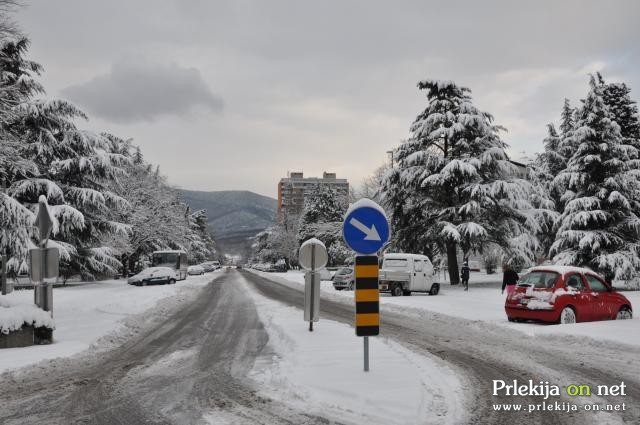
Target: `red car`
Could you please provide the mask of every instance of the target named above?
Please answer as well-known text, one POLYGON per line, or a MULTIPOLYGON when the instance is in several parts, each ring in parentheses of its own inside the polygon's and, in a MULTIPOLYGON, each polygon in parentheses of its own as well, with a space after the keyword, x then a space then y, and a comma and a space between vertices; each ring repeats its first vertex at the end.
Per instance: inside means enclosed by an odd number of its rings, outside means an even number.
POLYGON ((517 321, 532 320, 565 324, 570 323, 604 320, 621 319, 632 319, 632 307, 630 301, 623 295, 617 292, 598 275, 589 269, 573 267, 555 266, 540 266, 533 268, 521 278, 515 289, 507 298, 505 304, 505 310, 509 321, 517 321))

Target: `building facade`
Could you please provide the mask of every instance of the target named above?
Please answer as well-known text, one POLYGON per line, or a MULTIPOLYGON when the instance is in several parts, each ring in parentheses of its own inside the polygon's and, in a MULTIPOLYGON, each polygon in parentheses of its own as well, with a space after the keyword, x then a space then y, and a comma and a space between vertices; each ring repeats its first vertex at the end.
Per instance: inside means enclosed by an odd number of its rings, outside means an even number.
POLYGON ((348 198, 349 190, 349 185, 347 179, 338 179, 335 173, 324 172, 322 178, 316 177, 309 177, 305 178, 302 172, 290 172, 286 178, 282 178, 278 184, 278 217, 282 217, 286 216, 291 217, 300 214, 304 207, 306 197, 320 186, 327 186, 339 196, 344 196, 345 200, 348 198))

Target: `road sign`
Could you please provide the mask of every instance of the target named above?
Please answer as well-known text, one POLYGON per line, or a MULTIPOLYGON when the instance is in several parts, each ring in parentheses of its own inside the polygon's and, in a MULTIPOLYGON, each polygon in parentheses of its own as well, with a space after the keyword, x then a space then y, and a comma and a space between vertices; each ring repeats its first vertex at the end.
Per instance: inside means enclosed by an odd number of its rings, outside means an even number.
POLYGON ((42 282, 46 279, 56 279, 59 275, 59 252, 57 248, 37 248, 29 250, 30 276, 32 282, 42 282))
POLYGON ((51 232, 53 228, 53 220, 50 213, 46 197, 42 194, 39 198, 39 208, 37 218, 36 216, 35 226, 37 226, 39 231, 39 238, 41 246, 45 248, 51 232))
POLYGON ((379 335, 379 298, 378 275, 379 273, 377 256, 356 256, 355 263, 355 279, 356 325, 356 336, 372 336, 379 335))
POLYGON ((320 240, 313 238, 304 242, 300 247, 298 260, 300 265, 307 270, 314 271, 325 267, 328 260, 328 254, 325 246, 320 240))
POLYGON ((376 203, 368 199, 362 199, 351 206, 345 217, 343 224, 343 237, 348 246, 357 253, 366 255, 375 253, 381 249, 388 240, 390 235, 390 230, 388 221, 383 209, 376 203))
POLYGON ((319 321, 320 291, 320 276, 317 271, 325 266, 328 260, 328 254, 325 246, 319 239, 313 238, 304 242, 301 246, 299 251, 298 260, 301 266, 307 270, 305 274, 305 297, 304 320, 309 322, 309 331, 313 331, 313 322, 319 321))
POLYGON ((305 275, 305 298, 304 321, 309 322, 319 322, 320 300, 320 273, 307 272, 305 275))

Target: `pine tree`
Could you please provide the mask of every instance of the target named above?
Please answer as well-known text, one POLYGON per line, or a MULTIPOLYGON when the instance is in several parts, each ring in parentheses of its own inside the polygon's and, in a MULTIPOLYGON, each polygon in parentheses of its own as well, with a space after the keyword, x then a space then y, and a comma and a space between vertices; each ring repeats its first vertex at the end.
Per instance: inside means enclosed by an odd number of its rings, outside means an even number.
POLYGON ((566 202, 561 218, 556 240, 551 249, 557 263, 590 267, 604 276, 607 280, 632 278, 640 266, 638 255, 638 232, 640 220, 634 211, 639 211, 637 197, 640 190, 637 169, 632 165, 639 152, 632 146, 627 144, 604 99, 606 88, 592 77, 590 83, 591 88, 578 113, 578 117, 572 137, 567 142, 577 148, 569 160, 567 168, 556 177, 553 183, 568 189, 569 196, 565 196, 566 202))
POLYGON ((346 210, 346 200, 339 196, 329 187, 325 185, 318 185, 305 199, 305 204, 302 212, 300 218, 301 227, 309 223, 341 221, 343 215, 346 210))
POLYGON ((144 161, 143 155, 139 146, 136 146, 135 152, 134 152, 133 156, 133 160, 134 164, 139 165, 143 163, 144 161))
POLYGON ((428 105, 411 126, 412 137, 393 152, 397 162, 384 181, 382 189, 384 203, 391 210, 391 220, 395 235, 394 242, 398 249, 430 255, 444 253, 447 258, 451 282, 458 283, 457 248, 461 248, 464 253, 481 252, 485 245, 492 242, 504 247, 509 262, 522 263, 532 260, 538 245, 533 233, 538 233, 537 211, 525 197, 532 189, 528 183, 515 177, 515 170, 505 152, 506 145, 497 134, 502 128, 493 124, 493 116, 474 107, 469 90, 449 81, 425 80, 418 83, 418 88, 427 92, 428 105))
POLYGON ((127 231, 124 227, 110 219, 110 210, 123 207, 123 199, 110 192, 103 190, 104 182, 118 178, 122 171, 121 166, 129 160, 124 155, 112 152, 112 142, 105 137, 80 130, 74 125, 74 120, 87 118, 84 113, 69 103, 57 100, 52 101, 34 97, 44 94, 42 86, 34 80, 43 69, 34 62, 24 59, 29 42, 25 37, 15 41, 7 41, 0 48, 0 54, 3 79, 0 85, 9 89, 8 103, 12 106, 2 125, 2 130, 20 143, 19 156, 33 160, 35 171, 27 175, 15 176, 9 184, 8 193, 28 208, 34 208, 40 195, 46 195, 56 219, 53 231, 54 243, 61 251, 63 275, 79 274, 88 278, 93 278, 100 274, 114 274, 119 263, 109 248, 101 243, 112 234, 127 231))
POLYGON ((640 119, 638 113, 638 108, 636 102, 632 100, 630 95, 631 89, 624 83, 605 83, 602 75, 598 73, 598 83, 603 89, 603 100, 609 109, 612 119, 619 125, 622 138, 624 143, 640 149, 640 119))
POLYGON ((562 110, 561 115, 560 131, 562 136, 566 136, 574 129, 575 123, 575 109, 571 105, 569 99, 565 98, 564 101, 562 110))
POLYGON ((329 265, 335 265, 342 264, 344 260, 344 254, 347 249, 342 240, 342 220, 347 207, 345 198, 336 194, 335 190, 323 185, 319 185, 313 192, 309 194, 305 200, 305 205, 300 217, 297 237, 300 244, 313 237, 317 238, 323 242, 330 254, 329 261, 329 265))

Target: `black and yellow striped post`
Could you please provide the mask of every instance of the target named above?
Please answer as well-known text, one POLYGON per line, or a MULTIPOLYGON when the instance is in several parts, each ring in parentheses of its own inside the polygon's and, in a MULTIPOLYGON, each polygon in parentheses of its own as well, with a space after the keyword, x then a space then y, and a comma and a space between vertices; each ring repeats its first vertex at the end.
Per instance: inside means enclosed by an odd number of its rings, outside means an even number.
POLYGON ((378 263, 378 257, 373 255, 367 256, 356 256, 355 263, 355 280, 356 284, 355 291, 356 315, 356 336, 364 336, 364 370, 369 372, 369 344, 368 337, 379 335, 379 325, 380 321, 379 308, 379 293, 378 278, 379 274, 378 263))

